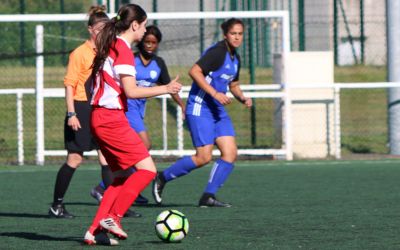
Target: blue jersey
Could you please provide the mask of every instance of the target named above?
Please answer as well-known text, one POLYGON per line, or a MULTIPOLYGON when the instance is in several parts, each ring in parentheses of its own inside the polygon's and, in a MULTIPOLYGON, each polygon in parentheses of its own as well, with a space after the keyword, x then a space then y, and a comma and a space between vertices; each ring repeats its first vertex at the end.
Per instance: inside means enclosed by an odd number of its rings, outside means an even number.
MULTIPOLYGON (((231 82, 239 80, 240 61, 239 55, 233 50, 231 54, 225 41, 220 41, 209 48, 205 51, 200 59, 196 63, 202 70, 206 80, 213 88, 222 93, 226 93, 229 85, 231 82)), ((188 115, 207 117, 213 117, 215 118, 227 116, 224 106, 203 90, 193 81, 187 102, 186 113, 188 115)))
MULTIPOLYGON (((144 64, 139 54, 135 52, 135 67, 137 72, 136 77, 137 87, 151 87, 157 84, 168 84, 170 81, 170 77, 166 66, 164 60, 160 57, 153 55, 153 56, 147 65, 144 64)), ((134 112, 139 113, 142 119, 144 118, 145 114, 146 102, 147 98, 141 98, 139 99, 128 99, 128 107, 127 116, 129 112, 131 114, 134 112)))

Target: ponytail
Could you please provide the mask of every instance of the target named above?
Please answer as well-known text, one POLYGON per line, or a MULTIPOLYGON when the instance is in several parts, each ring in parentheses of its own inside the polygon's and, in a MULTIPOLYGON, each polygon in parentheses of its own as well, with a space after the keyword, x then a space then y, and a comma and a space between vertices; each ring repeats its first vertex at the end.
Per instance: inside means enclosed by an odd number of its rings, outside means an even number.
POLYGON ((92 67, 94 76, 100 70, 104 63, 110 52, 110 49, 114 49, 113 45, 116 41, 117 35, 126 30, 130 28, 132 22, 136 20, 139 24, 146 20, 147 18, 146 12, 138 5, 134 4, 128 4, 121 7, 118 12, 117 15, 105 23, 105 25, 102 30, 97 36, 96 41, 96 45, 97 51, 92 67))
POLYGON ((97 35, 95 43, 97 51, 96 50, 96 55, 94 59, 92 67, 93 67, 93 74, 96 74, 100 69, 108 56, 113 43, 116 41, 117 37, 117 32, 115 28, 115 23, 113 19, 115 19, 115 17, 110 20, 110 21, 106 22, 103 28, 99 34, 97 35))

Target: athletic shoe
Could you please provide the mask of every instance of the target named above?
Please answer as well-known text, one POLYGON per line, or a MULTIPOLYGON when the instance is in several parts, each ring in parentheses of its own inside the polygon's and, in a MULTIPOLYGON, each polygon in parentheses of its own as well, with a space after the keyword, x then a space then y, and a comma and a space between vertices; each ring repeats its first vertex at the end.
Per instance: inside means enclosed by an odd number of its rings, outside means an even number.
POLYGON ((55 205, 52 205, 49 209, 48 213, 50 218, 61 218, 70 219, 74 218, 74 216, 68 212, 65 208, 64 204, 59 204, 55 205))
POLYGON ((103 197, 104 191, 104 189, 98 185, 98 186, 95 187, 91 189, 90 195, 100 203, 103 197))
POLYGON ((223 202, 218 200, 213 196, 205 196, 203 195, 199 202, 199 207, 205 208, 206 207, 231 207, 232 205, 228 203, 223 202))
POLYGON ((128 236, 127 234, 122 228, 119 221, 119 218, 115 218, 110 217, 100 220, 100 226, 107 231, 112 234, 116 237, 122 240, 125 240, 128 236))
POLYGON ((162 172, 158 172, 160 173, 157 173, 156 177, 153 182, 152 189, 153 198, 157 204, 161 204, 162 200, 162 193, 166 183, 164 179, 163 180, 162 172))
POLYGON ((142 215, 140 213, 136 212, 133 210, 128 210, 124 215, 124 217, 137 218, 142 217, 142 215))
POLYGON ((94 235, 87 231, 84 237, 84 243, 88 245, 105 245, 112 246, 119 245, 119 243, 118 241, 114 239, 110 239, 106 233, 101 231, 98 234, 94 235))
POLYGON ((148 199, 140 194, 139 194, 135 201, 136 204, 148 204, 148 199))

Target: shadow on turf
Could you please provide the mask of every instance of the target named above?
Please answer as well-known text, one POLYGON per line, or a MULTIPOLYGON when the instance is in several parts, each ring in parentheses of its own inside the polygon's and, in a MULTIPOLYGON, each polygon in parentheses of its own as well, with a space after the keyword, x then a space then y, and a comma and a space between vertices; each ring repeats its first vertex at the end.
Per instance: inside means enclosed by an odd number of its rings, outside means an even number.
POLYGON ((20 213, 4 213, 0 212, 0 217, 10 217, 27 218, 48 218, 50 217, 46 214, 47 215, 41 214, 36 214, 20 213))
MULTIPOLYGON (((18 213, 1 213, 0 211, 0 217, 8 217, 25 218, 34 218, 38 219, 43 218, 54 220, 57 220, 57 218, 51 217, 47 214, 36 214, 18 213)), ((78 217, 80 216, 75 216, 78 217)))
POLYGON ((36 234, 38 233, 24 232, 7 232, 3 233, 0 233, 0 238, 1 236, 10 237, 21 238, 31 240, 38 240, 57 241, 72 241, 81 243, 82 241, 82 239, 81 238, 71 237, 54 237, 46 235, 36 234))
MULTIPOLYGON (((139 207, 150 207, 148 208, 161 207, 197 207, 197 205, 193 204, 160 204, 162 205, 152 203, 150 204, 133 204, 134 206, 139 207)), ((82 202, 65 202, 67 203, 63 203, 67 206, 72 205, 72 206, 75 205, 94 206, 98 206, 98 203, 82 202)), ((50 203, 49 205, 51 205, 50 203)))
POLYGON ((167 208, 174 207, 178 208, 181 207, 198 207, 197 205, 193 204, 134 204, 134 206, 138 207, 142 207, 144 208, 149 207, 147 208, 152 208, 157 207, 155 208, 163 207, 167 208))
POLYGON ((97 206, 100 204, 93 202, 66 202, 63 204, 68 205, 78 205, 93 206, 97 206))
POLYGON ((172 245, 179 244, 180 244, 180 242, 174 243, 165 242, 161 240, 148 240, 150 241, 146 241, 136 242, 135 245, 138 246, 146 246, 147 244, 160 245, 164 245, 164 246, 168 244, 172 245))
POLYGON ((164 244, 162 245, 169 244, 160 240, 155 241, 157 240, 153 240, 151 241, 145 241, 145 243, 149 243, 159 245, 164 244))

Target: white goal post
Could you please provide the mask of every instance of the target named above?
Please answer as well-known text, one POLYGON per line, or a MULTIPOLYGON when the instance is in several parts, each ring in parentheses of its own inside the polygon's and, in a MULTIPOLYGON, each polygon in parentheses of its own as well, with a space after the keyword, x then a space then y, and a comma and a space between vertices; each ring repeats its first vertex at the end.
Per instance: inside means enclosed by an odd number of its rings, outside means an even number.
MULTIPOLYGON (((64 89, 48 89, 44 88, 44 68, 43 45, 43 25, 38 25, 36 29, 36 51, 38 55, 36 59, 36 132, 36 164, 43 165, 45 161, 45 156, 67 155, 65 150, 45 150, 44 103, 44 98, 51 97, 64 97, 64 89)), ((280 52, 285 53, 290 51, 290 38, 289 15, 288 11, 228 11, 224 12, 179 12, 157 13, 148 13, 149 20, 178 20, 182 21, 192 19, 198 20, 205 19, 224 19, 232 17, 246 19, 250 18, 267 19, 269 18, 280 19, 281 37, 280 52)), ((84 21, 88 18, 87 14, 41 14, 33 15, 26 14, 22 15, 0 15, 0 22, 55 22, 78 21, 84 21)), ((291 140, 290 131, 290 121, 285 121, 282 130, 283 143, 282 148, 274 149, 239 149, 238 153, 245 155, 280 155, 288 160, 292 160, 291 140)), ((247 96, 254 98, 274 98, 281 99, 283 103, 290 104, 284 91, 280 91, 282 86, 274 84, 272 85, 242 85, 244 91, 247 96)), ((178 147, 170 150, 164 141, 163 150, 152 150, 150 154, 163 156, 170 155, 180 156, 193 153, 193 150, 184 149, 183 144, 183 126, 178 107, 177 114, 177 133, 178 147)), ((169 132, 165 130, 166 123, 165 117, 166 108, 165 101, 168 96, 162 96, 163 122, 163 134, 166 138, 169 132)), ((284 105, 284 118, 290 119, 290 116, 285 115, 290 111, 290 105, 284 105)), ((187 96, 188 87, 183 90, 183 97, 187 96)), ((89 152, 88 155, 96 154, 94 152, 89 152)), ((214 151, 215 155, 219 152, 214 151)), ((110 14, 111 17, 116 14, 110 14)))
MULTIPOLYGON (((289 11, 226 11, 224 12, 172 12, 148 13, 148 20, 162 20, 185 19, 223 19, 235 17, 236 18, 282 18, 282 52, 290 52, 290 28, 289 11)), ((22 14, 18 15, 0 15, 0 22, 52 22, 75 21, 84 21, 88 19, 87 14, 22 14)), ((114 14, 109 14, 111 17, 116 15, 114 14)))

